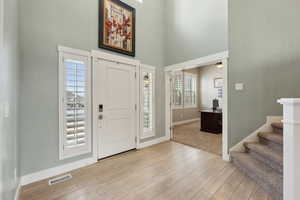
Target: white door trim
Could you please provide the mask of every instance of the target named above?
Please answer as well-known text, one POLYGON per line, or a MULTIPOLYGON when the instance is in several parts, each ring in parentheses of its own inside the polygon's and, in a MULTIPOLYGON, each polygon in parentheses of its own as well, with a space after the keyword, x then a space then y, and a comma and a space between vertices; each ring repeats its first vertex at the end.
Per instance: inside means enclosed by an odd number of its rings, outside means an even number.
MULTIPOLYGON (((95 78, 95 71, 94 69, 95 65, 95 61, 99 59, 113 62, 125 64, 135 66, 136 68, 136 100, 137 110, 135 118, 136 118, 136 148, 138 149, 140 145, 139 137, 140 123, 140 75, 139 77, 140 72, 141 64, 139 60, 133 59, 128 58, 116 55, 103 52, 94 50, 93 49, 91 53, 92 57, 92 80, 92 90, 93 94, 95 94, 95 86, 94 88, 95 82, 94 84, 95 78)), ((94 122, 92 126, 93 130, 93 158, 98 161, 98 143, 97 126, 94 122)), ((95 96, 96 95, 92 95, 93 99, 93 104, 92 102, 93 107, 92 111, 93 119, 92 121, 94 121, 94 113, 98 111, 94 109, 98 107, 97 106, 95 102, 95 96)))
POLYGON ((170 80, 172 71, 185 70, 203 66, 214 64, 218 62, 223 62, 224 68, 223 66, 224 73, 223 104, 223 128, 222 141, 223 139, 222 154, 223 160, 229 161, 228 136, 228 60, 229 56, 228 51, 224 51, 219 53, 203 57, 185 62, 173 65, 167 66, 165 68, 166 100, 165 104, 166 112, 166 133, 167 137, 171 139, 172 133, 170 127, 172 126, 171 113, 170 105, 171 101, 170 80))

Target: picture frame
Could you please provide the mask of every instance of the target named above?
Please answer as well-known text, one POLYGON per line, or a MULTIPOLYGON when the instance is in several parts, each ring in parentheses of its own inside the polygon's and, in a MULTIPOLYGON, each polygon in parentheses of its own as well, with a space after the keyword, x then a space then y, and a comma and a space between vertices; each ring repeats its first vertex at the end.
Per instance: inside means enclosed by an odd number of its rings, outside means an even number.
POLYGON ((99 48, 105 49, 111 51, 123 54, 130 56, 135 57, 135 48, 136 32, 135 28, 136 22, 136 10, 132 7, 119 0, 99 0, 99 48))
POLYGON ((223 88, 223 78, 215 78, 214 81, 214 88, 223 88))

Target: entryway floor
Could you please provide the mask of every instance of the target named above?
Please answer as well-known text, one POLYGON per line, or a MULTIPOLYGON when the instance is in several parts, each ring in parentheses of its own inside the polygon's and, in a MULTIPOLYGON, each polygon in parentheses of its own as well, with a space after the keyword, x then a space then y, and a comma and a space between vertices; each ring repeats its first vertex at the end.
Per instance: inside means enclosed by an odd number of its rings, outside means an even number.
POLYGON ((68 181, 49 186, 46 180, 35 183, 22 187, 21 192, 21 200, 47 200, 51 199, 60 200, 175 200, 215 200, 219 199, 226 200, 270 200, 269 196, 251 179, 244 175, 234 166, 229 162, 223 161, 219 156, 196 149, 188 146, 173 142, 166 142, 151 147, 136 151, 127 152, 107 159, 102 160, 95 164, 87 167, 76 170, 71 172, 73 178, 68 181))
POLYGON ((213 134, 205 132, 200 131, 200 122, 198 121, 199 122, 194 122, 182 125, 175 126, 173 130, 173 136, 172 140, 176 142, 191 146, 205 151, 219 155, 222 155, 222 134, 213 134))

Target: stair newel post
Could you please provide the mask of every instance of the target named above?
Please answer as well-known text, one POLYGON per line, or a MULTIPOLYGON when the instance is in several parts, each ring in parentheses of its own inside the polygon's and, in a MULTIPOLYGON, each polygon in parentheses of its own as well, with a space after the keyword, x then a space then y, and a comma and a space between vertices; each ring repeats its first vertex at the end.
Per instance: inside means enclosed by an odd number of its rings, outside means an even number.
POLYGON ((284 145, 283 153, 284 159, 284 200, 299 200, 300 196, 300 99, 289 99, 281 99, 277 101, 283 105, 283 122, 284 126, 283 130, 284 140, 283 146, 284 145))

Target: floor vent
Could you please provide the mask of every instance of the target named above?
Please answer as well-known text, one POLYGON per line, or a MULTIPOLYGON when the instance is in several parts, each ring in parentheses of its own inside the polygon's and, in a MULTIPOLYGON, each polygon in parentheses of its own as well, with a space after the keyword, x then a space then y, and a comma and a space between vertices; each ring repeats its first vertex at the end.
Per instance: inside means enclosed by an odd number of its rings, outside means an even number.
POLYGON ((51 185, 66 181, 72 178, 72 175, 71 174, 67 174, 65 175, 51 179, 49 180, 48 184, 51 185))

